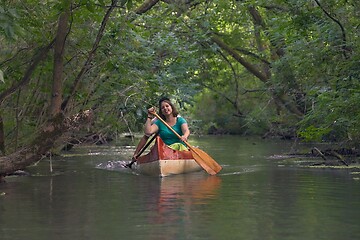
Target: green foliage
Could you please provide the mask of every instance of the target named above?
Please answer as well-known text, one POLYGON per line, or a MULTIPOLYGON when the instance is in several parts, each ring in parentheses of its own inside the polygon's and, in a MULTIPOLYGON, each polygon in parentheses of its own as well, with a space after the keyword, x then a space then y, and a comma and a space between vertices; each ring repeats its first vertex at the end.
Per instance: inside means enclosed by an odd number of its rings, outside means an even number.
POLYGON ((4 4, 0 6, 0 31, 1 35, 5 36, 5 38, 11 39, 15 39, 17 34, 21 32, 21 28, 18 21, 19 21, 19 16, 18 12, 15 8, 8 6, 4 4))
POLYGON ((360 87, 357 79, 351 80, 347 79, 343 79, 343 81, 339 82, 335 86, 338 90, 330 89, 319 92, 315 99, 316 99, 317 103, 313 110, 308 113, 304 120, 300 122, 300 130, 306 139, 308 139, 308 133, 309 129, 305 127, 311 124, 315 124, 321 129, 327 129, 328 131, 319 131, 319 137, 322 137, 322 140, 356 140, 360 139, 359 130, 360 132, 360 109, 359 105, 360 97, 360 87))
MULTIPOLYGON (((227 1, 219 0, 196 2, 194 6, 186 5, 194 1, 160 1, 148 12, 134 17, 132 11, 145 1, 125 0, 119 1, 106 26, 105 31, 90 63, 81 79, 67 114, 71 115, 81 110, 91 108, 96 110, 96 124, 92 130, 112 134, 124 131, 141 131, 147 106, 156 105, 159 96, 171 96, 179 105, 181 112, 189 118, 197 132, 206 132, 213 128, 217 133, 252 134, 295 132, 304 140, 347 140, 360 141, 360 123, 359 48, 360 7, 358 1, 321 1, 321 7, 312 1, 302 0, 281 1, 277 0, 227 1), (223 48, 212 41, 212 34, 216 35, 234 52, 243 58, 241 62, 223 48), (243 62, 264 74, 268 74, 266 79, 259 79, 246 69, 243 62), (296 107, 304 116, 296 115, 288 109, 290 105, 296 107), (258 17, 256 22, 249 9, 256 9, 258 17), (337 22, 323 12, 328 12, 337 22)), ((55 38, 59 14, 69 7, 69 1, 27 1, 3 1, 0 10, 0 70, 0 92, 4 91, 20 81, 37 53, 55 38)), ((2 113, 6 122, 6 131, 9 138, 16 138, 16 129, 22 144, 46 119, 50 100, 54 53, 50 52, 35 69, 26 88, 19 89, 2 102, 2 113)), ((63 97, 68 97, 76 79, 91 51, 106 12, 111 4, 110 0, 72 1, 70 27, 65 46, 63 97)))
POLYGON ((232 106, 222 98, 208 92, 204 92, 197 95, 195 99, 196 103, 191 109, 191 115, 194 116, 193 120, 196 120, 197 124, 202 126, 199 128, 203 130, 199 132, 207 134, 240 134, 244 133, 244 129, 242 126, 244 123, 242 119, 238 117, 233 116, 232 106))
POLYGON ((318 142, 322 142, 323 140, 323 136, 329 133, 331 130, 330 128, 318 127, 312 125, 307 127, 303 130, 298 131, 298 133, 299 137, 304 139, 304 140, 309 142, 311 141, 318 142))

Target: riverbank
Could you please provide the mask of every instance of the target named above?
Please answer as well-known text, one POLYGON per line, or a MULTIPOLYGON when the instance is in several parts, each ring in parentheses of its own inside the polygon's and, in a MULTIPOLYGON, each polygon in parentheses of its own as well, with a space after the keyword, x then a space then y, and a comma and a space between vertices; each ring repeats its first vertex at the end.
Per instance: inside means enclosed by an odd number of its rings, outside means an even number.
POLYGON ((274 155, 269 158, 275 160, 280 164, 284 164, 288 165, 290 164, 295 165, 300 167, 319 168, 325 168, 348 169, 360 169, 360 155, 358 151, 354 149, 347 149, 343 148, 339 149, 328 148, 325 150, 321 150, 317 147, 312 147, 308 152, 283 154, 281 155, 274 155))

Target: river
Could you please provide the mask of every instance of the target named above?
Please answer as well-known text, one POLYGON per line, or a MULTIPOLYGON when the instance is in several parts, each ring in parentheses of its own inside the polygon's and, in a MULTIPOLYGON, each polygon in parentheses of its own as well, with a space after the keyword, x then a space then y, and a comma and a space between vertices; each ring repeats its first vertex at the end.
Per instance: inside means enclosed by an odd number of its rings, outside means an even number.
POLYGON ((210 176, 203 172, 161 178, 139 175, 119 166, 128 160, 134 148, 119 146, 88 146, 78 147, 51 160, 54 173, 49 173, 50 160, 46 159, 27 170, 33 175, 22 177, 6 177, 6 183, 0 185, 0 240, 65 240, 160 239, 204 239, 285 240, 332 240, 360 239, 360 185, 359 176, 356 171, 343 169, 331 169, 305 168, 275 160, 271 156, 287 153, 293 146, 293 142, 231 136, 193 138, 190 143, 197 145, 223 166, 223 170, 216 176, 210 176))

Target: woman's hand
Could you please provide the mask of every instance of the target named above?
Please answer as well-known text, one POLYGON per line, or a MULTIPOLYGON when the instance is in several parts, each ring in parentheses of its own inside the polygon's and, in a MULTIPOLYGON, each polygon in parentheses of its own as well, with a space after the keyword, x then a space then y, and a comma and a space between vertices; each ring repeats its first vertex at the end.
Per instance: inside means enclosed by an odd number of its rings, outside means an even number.
POLYGON ((188 138, 184 135, 182 135, 181 138, 182 141, 185 142, 186 142, 188 138))
POLYGON ((148 118, 153 118, 154 116, 155 110, 156 112, 155 107, 152 107, 147 110, 148 114, 148 118))

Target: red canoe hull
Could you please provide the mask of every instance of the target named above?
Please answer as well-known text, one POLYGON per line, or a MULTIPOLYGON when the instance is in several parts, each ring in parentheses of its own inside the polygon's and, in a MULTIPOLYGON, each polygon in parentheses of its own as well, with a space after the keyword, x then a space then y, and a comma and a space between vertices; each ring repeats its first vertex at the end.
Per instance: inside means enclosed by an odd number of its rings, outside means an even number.
POLYGON ((174 150, 170 148, 162 141, 160 137, 157 137, 155 143, 151 148, 149 153, 138 158, 136 168, 140 173, 148 175, 158 176, 162 177, 175 174, 182 174, 196 171, 200 171, 202 169, 196 162, 193 158, 191 151, 180 151, 174 150))

